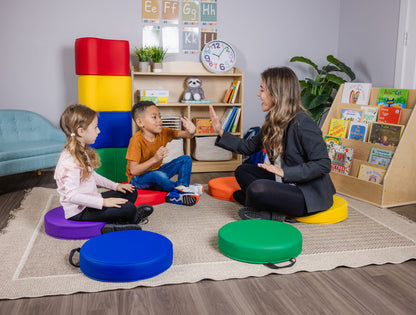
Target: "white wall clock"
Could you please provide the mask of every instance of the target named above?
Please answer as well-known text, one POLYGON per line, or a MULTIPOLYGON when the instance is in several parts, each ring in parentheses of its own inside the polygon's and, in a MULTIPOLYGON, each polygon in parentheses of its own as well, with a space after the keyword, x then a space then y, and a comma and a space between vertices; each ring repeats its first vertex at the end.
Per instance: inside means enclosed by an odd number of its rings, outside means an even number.
POLYGON ((207 43, 201 51, 200 58, 201 56, 201 61, 206 68, 208 70, 212 72, 226 72, 233 68, 235 64, 236 60, 236 54, 234 50, 231 45, 223 41, 219 40, 214 40, 207 43))

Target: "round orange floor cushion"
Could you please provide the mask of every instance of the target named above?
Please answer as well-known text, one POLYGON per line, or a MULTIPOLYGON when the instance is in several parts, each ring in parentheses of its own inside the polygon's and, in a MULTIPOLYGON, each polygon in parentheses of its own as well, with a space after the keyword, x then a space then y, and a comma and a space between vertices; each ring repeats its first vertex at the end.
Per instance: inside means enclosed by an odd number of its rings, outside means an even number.
POLYGON ((234 176, 230 176, 228 177, 222 177, 213 179, 208 182, 209 194, 213 197, 219 199, 230 201, 235 201, 233 197, 233 192, 241 189, 234 176))

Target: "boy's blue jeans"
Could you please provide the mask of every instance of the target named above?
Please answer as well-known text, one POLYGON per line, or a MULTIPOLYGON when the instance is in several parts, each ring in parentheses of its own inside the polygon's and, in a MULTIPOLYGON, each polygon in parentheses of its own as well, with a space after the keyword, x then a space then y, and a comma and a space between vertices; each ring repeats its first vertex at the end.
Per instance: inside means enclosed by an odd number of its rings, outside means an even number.
POLYGON ((160 168, 156 170, 146 172, 141 175, 137 175, 132 178, 130 183, 139 189, 155 189, 163 191, 169 192, 174 189, 174 187, 182 185, 185 186, 189 186, 190 182, 191 173, 192 167, 192 161, 191 157, 187 155, 183 155, 165 164, 160 166, 160 168), (178 180, 175 182, 169 179, 178 174, 178 180))

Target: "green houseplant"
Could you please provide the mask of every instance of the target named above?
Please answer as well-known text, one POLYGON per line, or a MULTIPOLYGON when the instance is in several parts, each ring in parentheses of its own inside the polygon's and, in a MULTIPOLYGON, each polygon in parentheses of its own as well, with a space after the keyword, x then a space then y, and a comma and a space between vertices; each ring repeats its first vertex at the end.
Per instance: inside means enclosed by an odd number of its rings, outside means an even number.
POLYGON ((149 63, 151 60, 152 55, 152 51, 150 47, 142 47, 139 49, 136 47, 135 46, 134 52, 139 62, 139 71, 142 72, 147 72, 149 67, 149 63))
POLYGON ((343 73, 347 75, 352 82, 355 78, 355 73, 346 65, 332 55, 328 55, 327 58, 328 64, 321 68, 309 59, 301 56, 296 56, 291 58, 290 62, 301 62, 310 65, 313 69, 313 78, 307 78, 299 81, 302 89, 301 95, 302 97, 302 103, 306 109, 310 112, 314 120, 318 123, 326 107, 330 107, 333 101, 335 95, 341 84, 346 83, 345 79, 333 73, 343 73))
POLYGON ((161 72, 162 70, 162 62, 167 52, 167 49, 163 49, 163 47, 157 46, 152 46, 151 49, 151 59, 153 63, 153 72, 161 72))

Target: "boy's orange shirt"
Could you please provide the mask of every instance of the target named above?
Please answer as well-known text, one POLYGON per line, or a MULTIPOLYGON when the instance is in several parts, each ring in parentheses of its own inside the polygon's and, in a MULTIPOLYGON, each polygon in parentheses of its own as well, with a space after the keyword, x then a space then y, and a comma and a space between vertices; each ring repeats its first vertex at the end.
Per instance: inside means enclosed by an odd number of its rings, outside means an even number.
MULTIPOLYGON (((127 163, 127 170, 126 174, 128 177, 128 183, 135 176, 131 174, 130 167, 130 162, 135 161, 139 163, 143 163, 155 155, 158 149, 162 146, 166 146, 166 144, 177 137, 179 130, 175 130, 167 127, 162 127, 162 131, 158 134, 156 134, 153 142, 146 140, 143 136, 140 130, 134 134, 130 140, 126 155, 127 163)), ((148 169, 147 171, 150 171, 158 169, 162 165, 163 159, 148 169)))

